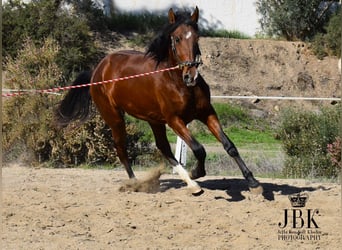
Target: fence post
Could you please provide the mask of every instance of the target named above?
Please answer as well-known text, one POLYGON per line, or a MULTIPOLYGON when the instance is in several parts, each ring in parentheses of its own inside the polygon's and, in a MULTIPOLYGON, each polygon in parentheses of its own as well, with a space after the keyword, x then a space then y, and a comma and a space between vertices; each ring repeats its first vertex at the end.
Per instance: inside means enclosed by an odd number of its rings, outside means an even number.
POLYGON ((186 162, 187 146, 185 142, 178 136, 177 137, 177 141, 176 146, 175 157, 179 163, 180 163, 184 166, 186 166, 186 162))

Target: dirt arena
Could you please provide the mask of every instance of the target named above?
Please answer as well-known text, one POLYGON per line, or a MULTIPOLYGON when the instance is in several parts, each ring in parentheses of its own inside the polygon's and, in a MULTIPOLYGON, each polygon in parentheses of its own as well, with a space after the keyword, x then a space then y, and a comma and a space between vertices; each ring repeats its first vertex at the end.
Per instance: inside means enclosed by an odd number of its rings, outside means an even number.
MULTIPOLYGON (((334 183, 321 183, 303 180, 277 179, 258 179, 263 183, 264 191, 263 195, 253 195, 248 190, 245 181, 239 177, 208 176, 198 181, 205 192, 200 196, 192 196, 177 175, 163 174, 160 179, 160 190, 154 193, 136 192, 127 190, 129 186, 124 184, 127 179, 125 171, 73 169, 37 169, 25 167, 13 166, 2 168, 2 249, 238 249, 339 249, 342 243, 341 234, 341 185, 334 183), (305 207, 296 209, 291 206, 288 196, 301 192, 308 195, 308 199, 305 207), (293 228, 293 211, 296 211, 296 224, 293 228), (288 222, 285 227, 285 210, 288 214, 288 222)), ((138 172, 135 173, 139 179, 148 178, 148 172, 138 172)))

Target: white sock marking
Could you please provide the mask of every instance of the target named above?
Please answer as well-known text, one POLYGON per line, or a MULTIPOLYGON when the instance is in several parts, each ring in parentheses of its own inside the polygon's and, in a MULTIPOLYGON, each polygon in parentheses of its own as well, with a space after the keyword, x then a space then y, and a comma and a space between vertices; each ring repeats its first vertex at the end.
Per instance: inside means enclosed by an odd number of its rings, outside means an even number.
POLYGON ((199 187, 199 186, 196 181, 191 180, 191 179, 188 173, 183 167, 182 165, 178 164, 177 166, 173 167, 174 171, 178 173, 179 174, 181 179, 185 182, 187 183, 188 187, 199 187))

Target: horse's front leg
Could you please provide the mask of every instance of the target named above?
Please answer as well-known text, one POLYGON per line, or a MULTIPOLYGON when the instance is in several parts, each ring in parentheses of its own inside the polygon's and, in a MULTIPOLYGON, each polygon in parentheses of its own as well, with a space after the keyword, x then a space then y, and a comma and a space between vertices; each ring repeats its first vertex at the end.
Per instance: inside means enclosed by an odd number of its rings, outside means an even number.
MULTIPOLYGON (((191 149, 193 152, 198 162, 197 163, 197 168, 195 169, 201 169, 202 171, 203 172, 199 173, 200 177, 205 176, 204 164, 205 160, 206 154, 204 147, 194 138, 193 137, 188 129, 184 123, 180 118, 175 118, 171 120, 173 121, 169 121, 168 124, 174 131, 178 136, 180 136, 191 149)), ((196 192, 201 193, 202 191, 199 187, 197 183, 190 179, 193 179, 192 176, 190 177, 188 173, 179 162, 174 168, 174 169, 180 176, 192 189, 198 191, 196 192)))
POLYGON ((260 184, 254 177, 251 171, 249 170, 244 162, 241 157, 235 145, 234 144, 223 131, 216 114, 211 114, 205 119, 201 119, 208 127, 209 129, 216 138, 222 143, 225 150, 230 156, 234 158, 247 182, 250 189, 254 189, 257 188, 260 193, 262 192, 262 188, 260 184))

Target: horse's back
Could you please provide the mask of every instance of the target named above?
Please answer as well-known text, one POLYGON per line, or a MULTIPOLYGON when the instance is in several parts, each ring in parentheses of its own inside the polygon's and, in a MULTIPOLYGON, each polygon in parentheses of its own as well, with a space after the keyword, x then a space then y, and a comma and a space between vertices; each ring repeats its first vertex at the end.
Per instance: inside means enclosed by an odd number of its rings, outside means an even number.
MULTIPOLYGON (((176 80, 175 75, 171 72, 161 72, 161 73, 113 82, 108 84, 92 86, 91 93, 93 99, 99 109, 114 109, 119 109, 124 111, 135 117, 153 122, 166 123, 169 117, 176 115, 187 117, 186 121, 188 122, 202 114, 206 114, 209 109, 211 113, 209 87, 201 76, 198 77, 198 85, 192 88, 187 87, 181 79, 176 80)), ((123 50, 108 55, 102 60, 93 74, 92 82, 97 82, 146 73, 156 70, 157 62, 151 57, 142 52, 131 50, 123 50)), ((157 66, 163 68, 167 66, 163 62, 157 66)))
MULTIPOLYGON (((160 109, 160 98, 157 96, 164 92, 158 90, 162 82, 165 83, 165 74, 161 73, 147 76, 141 76, 131 79, 125 79, 111 83, 93 86, 91 88, 92 99, 100 109, 105 107, 124 110, 126 112, 138 118, 146 120, 157 120, 165 123, 165 121, 160 109)), ((107 55, 99 64, 92 76, 92 82, 99 82, 108 80, 134 76, 149 72, 154 71, 157 63, 151 57, 147 56, 143 52, 131 50, 123 50, 107 55)))
POLYGON ((93 74, 92 82, 110 80, 116 78, 127 76, 130 76, 146 72, 146 70, 151 70, 156 62, 151 58, 144 53, 140 51, 132 50, 122 50, 109 54, 105 57, 102 60, 98 65, 93 74))

